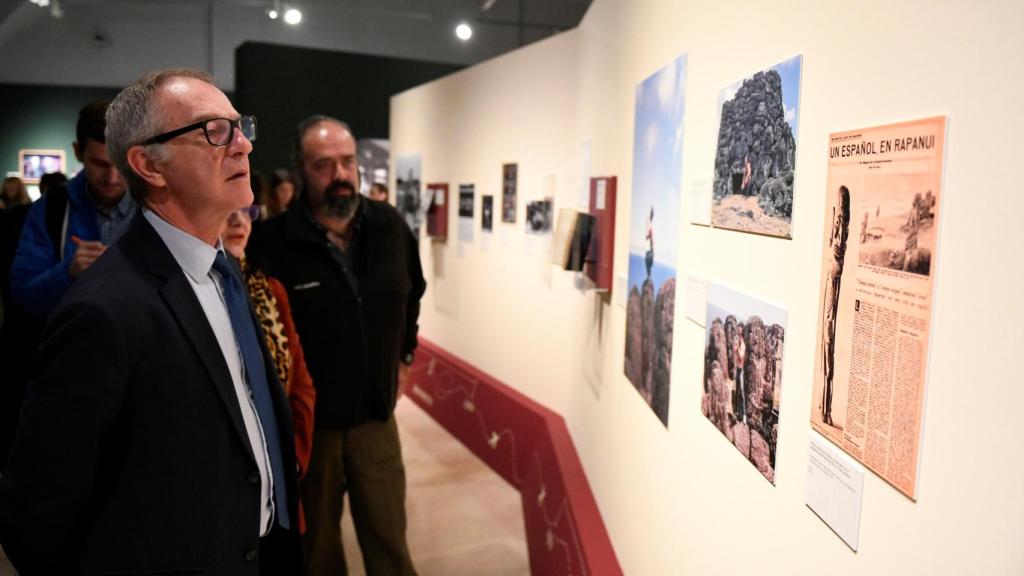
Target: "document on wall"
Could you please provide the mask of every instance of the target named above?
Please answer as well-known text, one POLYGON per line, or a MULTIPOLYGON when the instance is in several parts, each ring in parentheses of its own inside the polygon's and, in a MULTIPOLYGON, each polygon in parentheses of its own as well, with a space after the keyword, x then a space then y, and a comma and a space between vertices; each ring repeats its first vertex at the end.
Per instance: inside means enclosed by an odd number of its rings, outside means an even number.
POLYGON ((859 545, 859 532, 863 495, 864 469, 818 434, 811 431, 810 439, 805 497, 807 506, 856 552, 859 545))
POLYGON ((916 495, 938 233, 945 138, 945 116, 839 133, 830 135, 822 279, 819 302, 816 361, 811 418, 812 427, 913 500, 916 495))
POLYGON ((690 207, 689 211, 690 221, 693 224, 707 226, 711 226, 712 198, 712 192, 713 180, 710 178, 696 178, 691 181, 690 190, 690 207))
POLYGON ((707 312, 707 282, 705 278, 692 274, 687 274, 686 279, 685 307, 686 313, 686 317, 699 326, 704 327, 706 322, 707 312))

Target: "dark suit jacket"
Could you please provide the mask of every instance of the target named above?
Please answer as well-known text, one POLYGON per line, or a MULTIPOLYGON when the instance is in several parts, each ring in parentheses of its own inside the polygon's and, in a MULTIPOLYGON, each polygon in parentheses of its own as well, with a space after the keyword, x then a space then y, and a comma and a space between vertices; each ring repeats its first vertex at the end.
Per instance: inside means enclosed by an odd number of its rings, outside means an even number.
MULTIPOLYGON (((156 232, 139 214, 124 237, 79 278, 49 319, 34 365, 8 470, 0 483, 0 527, 3 546, 20 574, 259 574, 260 555, 283 554, 289 564, 274 573, 299 573, 301 560, 296 537, 290 532, 273 539, 290 550, 259 548, 260 480, 228 368, 204 313, 186 277, 156 232)), ((284 462, 295 462, 289 404, 270 364, 266 368, 277 413, 284 462)), ((297 508, 295 468, 286 464, 287 485, 293 528, 297 508)))

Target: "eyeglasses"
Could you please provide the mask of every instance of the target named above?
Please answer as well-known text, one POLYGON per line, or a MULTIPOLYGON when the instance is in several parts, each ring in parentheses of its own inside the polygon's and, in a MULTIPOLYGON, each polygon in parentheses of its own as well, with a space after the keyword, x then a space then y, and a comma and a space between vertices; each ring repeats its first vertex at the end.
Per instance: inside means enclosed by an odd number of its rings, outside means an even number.
POLYGON ((256 117, 247 115, 234 120, 226 118, 216 118, 200 121, 190 125, 155 136, 143 142, 142 145, 164 143, 178 136, 197 129, 202 129, 209 144, 213 146, 226 146, 231 142, 234 136, 234 130, 238 129, 249 141, 254 141, 256 137, 256 117))
POLYGON ((261 210, 260 206, 256 205, 252 205, 245 207, 238 210, 236 212, 239 216, 248 220, 251 221, 257 220, 260 216, 261 210))

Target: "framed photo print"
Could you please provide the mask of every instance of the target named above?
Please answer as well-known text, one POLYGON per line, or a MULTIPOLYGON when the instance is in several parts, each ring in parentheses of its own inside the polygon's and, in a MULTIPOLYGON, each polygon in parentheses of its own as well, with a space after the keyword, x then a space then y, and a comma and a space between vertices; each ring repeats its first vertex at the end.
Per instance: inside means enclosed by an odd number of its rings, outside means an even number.
POLYGON ((26 183, 38 183, 41 176, 48 173, 57 172, 66 172, 66 159, 64 150, 21 149, 19 153, 19 166, 22 180, 26 183))

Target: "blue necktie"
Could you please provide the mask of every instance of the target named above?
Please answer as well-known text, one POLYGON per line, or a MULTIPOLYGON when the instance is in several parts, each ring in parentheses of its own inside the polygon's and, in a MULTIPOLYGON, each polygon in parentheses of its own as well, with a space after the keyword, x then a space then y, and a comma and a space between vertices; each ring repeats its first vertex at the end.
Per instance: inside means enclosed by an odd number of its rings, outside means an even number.
POLYGON ((274 485, 274 500, 277 522, 285 529, 289 529, 289 517, 279 432, 258 337, 248 305, 248 299, 240 280, 222 252, 218 251, 213 267, 222 277, 222 290, 234 333, 243 361, 246 376, 262 428, 271 466, 274 485))

